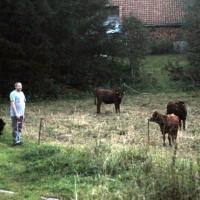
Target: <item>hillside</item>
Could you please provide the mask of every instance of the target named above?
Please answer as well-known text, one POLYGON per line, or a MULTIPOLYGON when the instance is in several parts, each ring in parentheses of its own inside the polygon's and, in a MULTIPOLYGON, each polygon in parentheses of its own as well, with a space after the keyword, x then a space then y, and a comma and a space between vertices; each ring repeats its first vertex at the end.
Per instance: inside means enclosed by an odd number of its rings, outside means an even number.
POLYGON ((144 74, 144 83, 142 84, 142 88, 144 91, 159 92, 171 92, 182 91, 186 90, 180 82, 175 82, 171 80, 169 74, 166 69, 166 66, 170 65, 169 64, 169 63, 173 63, 176 67, 177 63, 178 65, 183 67, 187 66, 187 61, 185 55, 177 54, 173 54, 169 55, 161 55, 147 56, 143 63, 144 65, 141 69, 144 74))

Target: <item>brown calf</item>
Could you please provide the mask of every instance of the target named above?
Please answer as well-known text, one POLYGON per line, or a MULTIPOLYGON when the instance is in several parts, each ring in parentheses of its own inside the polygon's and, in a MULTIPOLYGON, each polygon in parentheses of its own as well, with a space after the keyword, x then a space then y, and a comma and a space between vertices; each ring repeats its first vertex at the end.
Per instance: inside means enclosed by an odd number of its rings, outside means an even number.
POLYGON ((163 136, 163 145, 165 145, 165 134, 168 133, 169 146, 170 145, 171 147, 172 143, 171 142, 175 143, 177 138, 178 129, 179 123, 179 119, 176 115, 172 114, 165 115, 161 114, 156 111, 155 111, 152 116, 149 120, 151 121, 159 124, 161 132, 163 136))
POLYGON ((167 114, 171 114, 173 113, 179 117, 179 124, 180 130, 182 125, 181 121, 183 121, 183 128, 185 131, 186 119, 187 115, 187 111, 186 107, 185 102, 181 101, 176 101, 174 102, 170 101, 167 105, 167 114))
POLYGON ((120 114, 120 105, 123 95, 123 93, 119 90, 108 89, 100 88, 96 88, 94 89, 95 105, 97 105, 97 113, 100 113, 100 107, 102 103, 102 102, 106 104, 114 104, 115 106, 116 113, 119 112, 120 114))

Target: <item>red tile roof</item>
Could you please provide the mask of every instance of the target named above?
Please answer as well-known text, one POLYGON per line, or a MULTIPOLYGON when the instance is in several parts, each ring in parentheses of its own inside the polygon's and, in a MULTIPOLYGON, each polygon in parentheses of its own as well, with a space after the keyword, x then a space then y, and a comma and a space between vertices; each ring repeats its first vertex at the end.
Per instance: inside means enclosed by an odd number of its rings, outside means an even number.
POLYGON ((132 14, 143 22, 144 24, 149 25, 178 25, 182 24, 183 19, 184 15, 184 11, 187 3, 190 0, 110 0, 111 4, 117 6, 119 6, 120 10, 120 17, 123 17, 128 16, 132 14))

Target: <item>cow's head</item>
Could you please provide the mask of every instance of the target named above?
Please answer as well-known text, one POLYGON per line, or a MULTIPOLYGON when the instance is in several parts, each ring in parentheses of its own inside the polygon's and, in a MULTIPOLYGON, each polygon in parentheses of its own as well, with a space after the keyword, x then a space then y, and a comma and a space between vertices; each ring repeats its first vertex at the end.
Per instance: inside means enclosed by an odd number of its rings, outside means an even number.
POLYGON ((177 109, 178 110, 185 114, 186 115, 187 115, 187 111, 186 106, 184 101, 179 101, 175 103, 177 104, 177 109))
POLYGON ((152 115, 150 119, 149 120, 149 121, 154 122, 158 122, 159 120, 159 114, 156 110, 152 115))
POLYGON ((124 95, 125 91, 125 83, 124 81, 121 85, 115 88, 114 89, 115 92, 117 96, 121 97, 121 99, 124 95))
POLYGON ((177 106, 181 108, 181 107, 185 107, 185 102, 183 101, 178 101, 176 102, 177 106))

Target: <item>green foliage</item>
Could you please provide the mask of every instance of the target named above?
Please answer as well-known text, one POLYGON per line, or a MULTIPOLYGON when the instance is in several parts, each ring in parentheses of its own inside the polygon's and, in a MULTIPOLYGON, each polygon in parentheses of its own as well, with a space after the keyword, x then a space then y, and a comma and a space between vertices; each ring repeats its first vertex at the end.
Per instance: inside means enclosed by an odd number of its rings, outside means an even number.
POLYGON ((168 40, 170 39, 163 38, 161 39, 151 41, 150 48, 150 53, 153 54, 167 54, 172 52, 173 50, 173 45, 172 41, 168 40))
POLYGON ((184 88, 184 90, 189 90, 197 88, 200 84, 200 69, 196 67, 185 66, 182 64, 181 66, 180 62, 176 61, 177 62, 172 62, 168 61, 168 62, 165 66, 165 68, 169 75, 170 79, 178 84, 179 84, 180 87, 184 88))
POLYGON ((128 59, 129 70, 129 74, 131 74, 131 78, 134 83, 138 82, 140 75, 140 68, 141 62, 145 55, 146 55, 147 43, 147 33, 141 21, 140 21, 136 18, 132 16, 123 19, 122 30, 123 51, 122 55, 128 59))
POLYGON ((199 24, 200 18, 199 12, 200 8, 200 2, 197 0, 192 0, 189 4, 189 6, 188 6, 185 18, 185 23, 184 27, 186 32, 186 40, 187 40, 189 45, 188 52, 188 58, 192 66, 200 68, 200 39, 199 41, 200 36, 200 22, 199 24))
POLYGON ((0 77, 3 82, 2 87, 4 90, 10 88, 10 86, 14 84, 14 82, 20 80, 26 83, 28 87, 32 84, 34 88, 35 83, 41 80, 46 77, 48 72, 51 71, 49 64, 49 44, 48 39, 45 32, 43 31, 43 27, 46 22, 44 17, 39 13, 40 9, 36 10, 37 2, 27 1, 10 1, 2 0, 0 6, 0 10, 1 14, 0 19, 0 25, 1 29, 0 38, 1 53, 0 64, 0 77))
POLYGON ((55 81, 54 79, 50 78, 46 78, 41 82, 37 82, 33 85, 31 85, 25 86, 32 88, 31 93, 29 91, 29 95, 34 95, 36 98, 36 93, 37 94, 37 98, 38 97, 45 99, 56 99, 60 96, 63 95, 64 91, 62 91, 62 84, 59 84, 61 83, 55 81))

